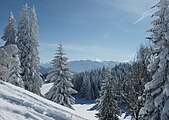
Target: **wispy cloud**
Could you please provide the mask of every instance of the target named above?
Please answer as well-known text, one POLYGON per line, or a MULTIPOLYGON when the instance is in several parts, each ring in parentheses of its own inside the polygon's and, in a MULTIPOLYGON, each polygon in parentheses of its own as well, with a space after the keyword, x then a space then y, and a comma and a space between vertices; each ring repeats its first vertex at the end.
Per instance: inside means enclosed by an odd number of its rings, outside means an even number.
POLYGON ((152 6, 158 2, 158 0, 140 0, 142 1, 134 0, 104 0, 106 1, 101 0, 99 1, 103 4, 108 5, 114 8, 122 10, 125 12, 131 13, 141 17, 135 21, 134 22, 133 24, 135 24, 141 21, 152 14, 155 11, 152 9, 150 9, 152 6))
MULTIPOLYGON (((95 52, 102 53, 112 53, 116 52, 116 51, 110 48, 104 47, 93 45, 87 46, 89 45, 74 44, 76 45, 67 44, 62 45, 64 46, 65 50, 77 51, 80 52, 78 51, 83 52, 90 51, 90 53, 97 53, 95 52)), ((56 49, 58 46, 59 45, 55 44, 50 43, 52 44, 48 43, 42 43, 40 45, 42 46, 46 46, 51 47, 56 49)))
POLYGON ((156 9, 151 9, 152 6, 158 2, 158 0, 142 0, 138 2, 137 0, 124 0, 126 1, 119 0, 119 5, 116 6, 119 6, 119 9, 124 10, 124 11, 139 15, 140 17, 141 15, 141 17, 137 19, 137 20, 132 23, 135 24, 136 24, 140 22, 146 18, 150 16, 154 13, 156 9))
MULTIPOLYGON (((133 59, 135 53, 133 53, 125 51, 116 50, 111 48, 99 46, 93 45, 83 45, 73 44, 75 45, 69 44, 64 44, 64 46, 63 46, 71 61, 72 60, 77 59, 75 60, 80 59, 85 59, 96 60, 96 58, 100 60, 110 60, 125 61, 129 61, 133 59), (71 55, 71 56, 68 55, 72 54, 71 55)), ((52 48, 56 50, 57 46, 57 44, 43 43, 41 43, 41 46, 49 47, 51 50, 52 48)))
POLYGON ((152 15, 153 14, 155 10, 153 9, 151 9, 147 11, 142 14, 141 17, 134 22, 133 23, 133 24, 137 24, 138 23, 147 17, 152 15))
POLYGON ((150 6, 152 6, 159 0, 142 0, 138 2, 137 0, 106 0, 102 1, 104 0, 98 0, 103 4, 105 4, 113 7, 119 9, 123 10, 127 12, 138 14, 139 14, 139 15, 144 13, 146 11, 152 7, 150 6))

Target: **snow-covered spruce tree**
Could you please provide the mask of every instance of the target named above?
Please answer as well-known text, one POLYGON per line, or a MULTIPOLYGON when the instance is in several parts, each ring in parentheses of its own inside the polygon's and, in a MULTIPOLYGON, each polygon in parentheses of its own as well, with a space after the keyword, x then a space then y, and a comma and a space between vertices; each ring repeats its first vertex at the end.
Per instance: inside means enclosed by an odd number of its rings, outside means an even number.
POLYGON ((32 54, 33 59, 32 59, 34 64, 33 65, 34 69, 37 70, 39 69, 40 59, 38 56, 39 54, 38 50, 39 44, 38 39, 39 27, 37 23, 37 17, 35 8, 34 5, 32 9, 31 22, 31 38, 32 46, 34 50, 34 52, 32 54))
POLYGON ((39 94, 40 94, 40 88, 42 84, 42 79, 40 75, 39 68, 40 61, 38 47, 39 47, 38 36, 39 31, 39 27, 37 23, 37 16, 35 7, 33 6, 32 10, 31 19, 31 40, 30 44, 31 46, 32 52, 30 52, 31 58, 32 58, 31 63, 32 61, 32 66, 33 70, 32 68, 34 83, 35 87, 33 92, 39 94))
POLYGON ((147 69, 148 63, 149 65, 150 49, 148 47, 141 45, 139 51, 137 52, 137 56, 136 60, 132 63, 132 68, 130 74, 128 74, 129 78, 126 85, 127 85, 127 92, 124 92, 123 96, 125 101, 129 107, 131 112, 133 113, 132 117, 136 120, 140 119, 139 118, 139 112, 141 108, 142 106, 143 108, 143 101, 140 99, 137 98, 141 98, 142 95, 144 91, 144 87, 145 83, 146 83, 151 80, 151 76, 147 69))
POLYGON ((159 9, 156 13, 152 14, 158 18, 154 20, 151 22, 153 24, 153 28, 148 31, 153 33, 152 34, 150 38, 153 44, 152 49, 152 58, 148 67, 149 69, 152 73, 152 81, 146 83, 145 88, 145 93, 146 97, 144 106, 140 111, 140 119, 147 120, 169 120, 169 6, 169 0, 160 0, 154 7, 158 8, 159 9))
POLYGON ((9 76, 9 71, 8 67, 11 59, 11 56, 5 51, 4 47, 0 47, 0 80, 7 81, 7 80, 9 76))
MULTIPOLYGON (((17 45, 20 51, 20 59, 22 72, 21 75, 24 82, 24 85, 25 89, 37 94, 40 95, 40 91, 41 79, 38 72, 37 73, 37 69, 39 58, 36 56, 38 56, 37 51, 37 42, 35 38, 37 38, 37 32, 33 34, 35 28, 32 27, 34 27, 33 23, 35 23, 34 19, 33 18, 31 23, 30 21, 29 14, 29 8, 27 4, 25 4, 22 9, 18 25, 18 30, 17 37, 18 35, 17 41, 17 45)), ((32 13, 32 17, 34 14, 35 13, 32 13)), ((35 19, 36 21, 36 17, 35 15, 35 19)))
POLYGON ((99 118, 99 120, 119 120, 118 116, 120 115, 120 110, 117 103, 116 99, 117 99, 116 93, 114 92, 113 81, 113 76, 111 75, 111 71, 107 71, 105 78, 102 82, 100 97, 98 101, 99 102, 98 105, 98 109, 99 113, 97 115, 99 118))
POLYGON ((74 76, 73 77, 72 82, 74 86, 74 88, 79 94, 82 86, 84 73, 76 73, 72 75, 74 76))
MULTIPOLYGON (((139 52, 138 50, 137 55, 136 62, 138 63, 140 67, 139 69, 140 73, 139 74, 141 75, 139 75, 141 79, 142 85, 143 86, 139 86, 143 88, 144 88, 144 85, 151 80, 151 76, 152 77, 150 72, 148 71, 147 67, 150 63, 150 60, 149 62, 151 55, 151 47, 149 47, 145 45, 140 45, 139 52)), ((141 93, 143 93, 143 91, 141 88, 140 91, 141 89, 141 93)))
MULTIPOLYGON (((115 76, 114 74, 115 79, 115 83, 114 83, 116 88, 114 89, 116 90, 118 95, 121 96, 123 92, 124 93, 127 92, 127 83, 129 78, 128 77, 128 76, 131 72, 131 65, 128 63, 119 63, 121 64, 117 65, 113 68, 115 72, 115 76)), ((121 101, 120 99, 119 102, 121 101)))
POLYGON ((73 81, 74 86, 75 90, 77 90, 79 94, 82 97, 89 100, 90 99, 95 99, 99 97, 100 88, 101 84, 101 81, 104 75, 104 71, 105 67, 104 69, 99 68, 101 69, 92 69, 91 71, 87 71, 80 73, 74 74, 73 81))
POLYGON ((99 69, 92 69, 90 74, 91 82, 91 83, 93 90, 94 95, 93 96, 94 98, 98 98, 99 96, 100 88, 101 80, 99 78, 100 73, 99 75, 99 69))
POLYGON ((9 68, 8 67, 9 71, 9 76, 7 80, 7 82, 11 83, 19 87, 24 87, 24 84, 20 74, 21 72, 20 62, 18 53, 19 51, 17 46, 15 45, 11 45, 13 44, 9 45, 8 45, 4 47, 5 51, 9 54, 7 55, 10 55, 10 59, 9 68))
POLYGON ((94 95, 93 91, 90 78, 89 74, 86 73, 88 72, 85 72, 83 78, 83 80, 80 92, 82 98, 84 98, 88 100, 94 99, 93 98, 93 93, 94 95))
POLYGON ((10 12, 10 15, 8 20, 8 24, 4 29, 4 34, 1 38, 5 41, 6 41, 5 46, 9 45, 10 44, 15 44, 16 33, 15 26, 15 20, 14 16, 12 12, 10 12))
MULTIPOLYGON (((16 33, 15 26, 15 21, 14 16, 12 12, 10 12, 9 21, 8 19, 8 24, 5 28, 4 31, 4 35, 2 37, 3 40, 6 41, 5 45, 3 47, 6 52, 10 57, 10 63, 8 60, 8 66, 7 68, 8 72, 8 76, 6 77, 6 81, 20 87, 23 87, 23 82, 21 77, 20 74, 21 73, 20 62, 18 54, 19 52, 18 48, 15 44, 16 33)), ((3 75, 5 73, 4 71, 3 75)))
POLYGON ((53 70, 50 71, 47 77, 47 81, 48 80, 55 83, 53 85, 52 87, 45 95, 46 98, 57 103, 62 105, 73 109, 72 104, 74 104, 75 100, 72 94, 75 94, 76 92, 73 88, 73 84, 71 83, 72 75, 68 67, 67 66, 67 62, 68 58, 66 57, 61 43, 59 43, 58 48, 56 55, 53 60, 52 62, 53 66, 53 70))

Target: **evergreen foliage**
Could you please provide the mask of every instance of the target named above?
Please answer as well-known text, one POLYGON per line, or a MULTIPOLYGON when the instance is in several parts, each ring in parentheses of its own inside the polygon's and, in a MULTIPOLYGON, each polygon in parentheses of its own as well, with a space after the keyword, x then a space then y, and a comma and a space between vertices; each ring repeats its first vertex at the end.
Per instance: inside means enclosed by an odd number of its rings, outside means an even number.
POLYGON ((37 72, 38 68, 39 61, 38 54, 37 45, 38 47, 37 34, 38 29, 36 22, 36 17, 35 10, 33 7, 32 14, 32 22, 30 21, 29 14, 29 8, 27 4, 25 4, 22 9, 19 21, 18 27, 18 31, 17 36, 18 36, 17 41, 17 45, 20 51, 20 59, 22 71, 21 75, 24 82, 24 85, 25 89, 37 94, 40 95, 40 88, 42 80, 41 79, 39 72, 37 72))
MULTIPOLYGON (((99 92, 100 94, 102 80, 104 79, 107 73, 108 68, 103 67, 103 68, 98 69, 94 69, 90 71, 86 71, 81 73, 75 74, 73 78, 73 83, 75 87, 75 88, 82 97, 86 99, 95 99, 99 98, 99 92)), ((131 65, 127 63, 122 63, 120 64, 115 66, 115 68, 112 68, 114 72, 115 79, 114 80, 114 85, 116 88, 117 94, 120 96, 123 91, 127 92, 127 86, 128 76, 130 72, 131 74, 131 65)))
POLYGON ((148 67, 148 68, 152 74, 152 79, 151 81, 146 83, 145 86, 145 102, 144 107, 141 108, 140 113, 140 119, 147 120, 169 120, 169 70, 169 25, 168 27, 169 19, 169 1, 167 0, 160 0, 154 7, 158 8, 158 11, 156 12, 151 16, 155 17, 154 16, 157 18, 150 23, 154 26, 149 30, 148 31, 153 33, 150 37, 150 39, 153 45, 152 46, 152 54, 150 63, 148 67))
POLYGON ((145 83, 151 80, 151 76, 147 69, 148 63, 149 65, 150 52, 150 48, 149 48, 145 46, 141 45, 139 51, 137 52, 137 56, 136 60, 132 63, 132 66, 130 74, 126 75, 128 76, 127 87, 128 92, 123 92, 124 99, 127 104, 132 112, 133 112, 133 115, 134 119, 138 120, 139 116, 139 111, 143 106, 143 102, 145 101, 142 101, 141 96, 142 96, 144 91, 144 87, 145 83))
POLYGON ((71 95, 77 93, 73 88, 73 84, 71 83, 72 77, 72 75, 68 67, 67 66, 67 62, 68 58, 66 57, 61 43, 58 45, 58 49, 56 54, 52 62, 53 66, 53 70, 50 71, 47 77, 47 81, 48 80, 55 83, 54 84, 50 90, 45 94, 45 97, 50 100, 62 105, 73 109, 72 104, 74 104, 75 100, 73 96, 71 95))
POLYGON ((11 83, 15 85, 23 88, 24 86, 24 84, 20 74, 21 72, 20 62, 18 53, 19 53, 18 47, 15 45, 7 45, 9 46, 5 46, 5 50, 8 54, 8 56, 9 54, 11 59, 9 65, 9 66, 8 70, 9 68, 9 76, 7 80, 7 82, 11 83))
POLYGON ((114 79, 110 71, 107 71, 105 78, 102 82, 101 91, 100 97, 98 101, 99 101, 98 105, 98 109, 99 113, 97 115, 99 118, 99 120, 119 120, 118 116, 120 115, 120 110, 118 106, 116 93, 114 91, 113 80, 114 82, 113 78, 114 79))
POLYGON ((16 35, 15 24, 15 20, 14 16, 12 12, 10 12, 10 15, 8 20, 8 24, 4 29, 4 33, 2 37, 3 40, 6 41, 5 46, 12 44, 15 44, 16 35))

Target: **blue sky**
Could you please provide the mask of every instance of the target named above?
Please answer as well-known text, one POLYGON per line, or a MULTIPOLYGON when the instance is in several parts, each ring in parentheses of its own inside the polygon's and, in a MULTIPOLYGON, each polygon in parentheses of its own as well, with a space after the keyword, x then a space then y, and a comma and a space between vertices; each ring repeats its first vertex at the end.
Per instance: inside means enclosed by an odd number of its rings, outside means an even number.
POLYGON ((144 38, 150 34, 145 31, 151 27, 150 23, 152 19, 150 16, 155 10, 149 9, 159 0, 0 0, 0 37, 3 33, 3 28, 6 26, 8 17, 10 11, 12 11, 15 16, 17 23, 23 4, 27 3, 31 8, 34 3, 36 8, 38 17, 38 23, 40 28, 39 39, 40 46, 39 49, 40 54, 41 62, 50 62, 53 58, 54 55, 57 48, 57 44, 61 41, 63 43, 65 51, 70 60, 79 60, 83 59, 98 60, 103 60, 128 61, 133 60, 134 56, 141 43, 149 42, 144 38))

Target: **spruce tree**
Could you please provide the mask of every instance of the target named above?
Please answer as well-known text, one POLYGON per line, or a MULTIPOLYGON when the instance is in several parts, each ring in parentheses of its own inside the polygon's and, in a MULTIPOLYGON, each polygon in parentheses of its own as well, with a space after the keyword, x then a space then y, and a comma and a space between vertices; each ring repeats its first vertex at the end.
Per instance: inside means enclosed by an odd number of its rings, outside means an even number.
POLYGON ((98 100, 99 104, 98 102, 98 109, 99 113, 97 115, 99 118, 99 120, 119 120, 118 116, 120 115, 120 110, 118 106, 117 101, 116 102, 117 98, 115 91, 114 93, 113 80, 113 75, 112 77, 111 72, 109 69, 106 73, 105 78, 102 82, 100 97, 98 100))
POLYGON ((8 67, 11 60, 11 56, 8 54, 4 48, 5 47, 1 47, 0 50, 0 80, 7 81, 7 80, 9 76, 9 71, 8 67))
POLYGON ((37 16, 35 7, 33 5, 32 9, 31 20, 31 29, 30 27, 31 31, 30 33, 31 39, 31 43, 30 41, 31 46, 31 50, 32 50, 30 54, 32 59, 31 58, 32 68, 33 68, 32 71, 34 75, 33 77, 34 85, 37 88, 34 88, 34 93, 39 94, 40 94, 40 88, 42 84, 42 79, 40 75, 39 68, 40 61, 38 47, 39 47, 38 36, 39 31, 39 27, 37 23, 37 16))
POLYGON ((1 38, 5 41, 6 41, 5 46, 12 44, 15 44, 16 33, 15 26, 15 20, 14 16, 12 12, 10 12, 10 15, 8 20, 8 24, 4 29, 4 34, 1 38))
POLYGON ((143 105, 143 100, 142 102, 141 97, 144 91, 144 87, 145 83, 151 80, 151 76, 147 69, 147 67, 149 63, 150 54, 150 50, 149 48, 142 45, 141 44, 139 51, 137 53, 137 57, 133 63, 132 64, 131 72, 127 75, 129 78, 126 84, 127 88, 127 93, 126 91, 123 95, 125 101, 129 107, 130 109, 133 113, 132 117, 136 120, 140 119, 139 118, 139 111, 143 105))
MULTIPOLYGON (((6 52, 10 58, 10 61, 8 61, 8 67, 7 65, 8 72, 8 76, 6 76, 6 81, 20 87, 23 87, 23 82, 21 77, 20 74, 21 73, 20 62, 18 54, 19 52, 18 48, 15 44, 16 33, 15 26, 15 21, 14 16, 12 12, 10 12, 9 20, 8 21, 8 25, 5 27, 4 31, 4 35, 2 37, 3 40, 6 41, 5 45, 3 47, 6 52)), ((4 72, 3 75, 5 72, 4 70, 4 72)))
POLYGON ((93 94, 94 94, 92 89, 91 82, 89 74, 86 73, 88 72, 85 72, 83 78, 83 80, 80 92, 83 99, 84 98, 88 100, 94 99, 93 98, 93 94))
POLYGON ((21 72, 20 62, 18 53, 19 53, 18 47, 15 45, 7 45, 9 46, 5 46, 5 49, 7 53, 11 56, 10 59, 11 59, 9 65, 9 69, 8 67, 9 71, 9 76, 7 80, 7 82, 8 82, 15 85, 19 87, 22 87, 23 89, 24 85, 24 84, 20 74, 21 72))
MULTIPOLYGON (((39 60, 37 52, 37 39, 35 39, 37 35, 37 33, 35 33, 33 34, 35 28, 33 28, 34 19, 33 18, 31 23, 29 16, 29 8, 27 4, 25 4, 22 9, 19 21, 18 27, 18 31, 17 36, 18 36, 17 41, 17 45, 20 51, 20 58, 22 71, 21 75, 24 82, 24 85, 25 89, 37 94, 40 95, 41 78, 40 77, 38 71, 37 73, 37 68, 39 60)), ((33 12, 32 15, 33 17, 33 12)))
POLYGON ((158 8, 159 10, 151 16, 154 16, 157 18, 150 23, 154 26, 148 31, 153 33, 152 34, 149 38, 151 41, 153 45, 152 46, 152 55, 150 63, 148 67, 152 74, 152 80, 145 85, 145 95, 146 95, 145 99, 145 103, 143 108, 141 108, 140 113, 140 119, 147 120, 169 120, 169 24, 168 26, 169 20, 169 1, 167 0, 160 0, 154 7, 158 8))
POLYGON ((32 10, 31 19, 31 29, 30 27, 31 31, 31 35, 32 49, 34 49, 34 53, 33 51, 32 55, 33 59, 32 57, 33 65, 33 66, 35 70, 39 70, 40 58, 38 57, 39 53, 38 50, 39 44, 38 39, 39 27, 37 23, 37 16, 35 7, 33 6, 32 10))
POLYGON ((56 55, 52 61, 53 66, 53 70, 50 71, 47 77, 47 81, 48 80, 54 83, 52 87, 45 95, 46 98, 57 103, 62 105, 73 109, 72 104, 74 104, 75 100, 72 94, 75 94, 76 92, 73 88, 73 84, 71 83, 72 77, 72 75, 68 67, 67 66, 67 62, 68 58, 66 57, 61 43, 59 43, 58 48, 56 55))

